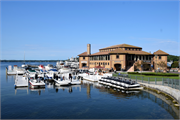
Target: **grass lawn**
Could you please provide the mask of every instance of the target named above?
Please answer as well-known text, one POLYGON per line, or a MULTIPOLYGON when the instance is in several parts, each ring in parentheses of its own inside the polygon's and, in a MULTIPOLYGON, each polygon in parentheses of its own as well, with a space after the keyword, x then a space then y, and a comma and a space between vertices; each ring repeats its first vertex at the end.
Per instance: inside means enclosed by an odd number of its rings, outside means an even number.
MULTIPOLYGON (((155 77, 157 81, 162 81, 162 78, 166 79, 170 78, 168 79, 179 79, 180 81, 180 77, 171 77, 167 76, 169 77, 161 76, 154 76, 140 75, 128 74, 128 77, 128 78, 135 79, 137 78, 137 80, 142 80, 142 79, 146 81, 148 81, 148 77, 150 81, 155 81, 155 77)), ((116 77, 118 76, 118 73, 114 73, 113 76, 116 77)), ((123 74, 127 74, 127 73, 120 73, 123 74)))

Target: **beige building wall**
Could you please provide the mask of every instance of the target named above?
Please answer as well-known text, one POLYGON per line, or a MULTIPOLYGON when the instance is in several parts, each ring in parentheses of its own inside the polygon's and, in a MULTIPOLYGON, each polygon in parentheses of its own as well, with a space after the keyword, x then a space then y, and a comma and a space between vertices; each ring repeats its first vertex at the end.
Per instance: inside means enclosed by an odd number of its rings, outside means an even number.
POLYGON ((80 62, 85 61, 88 63, 86 63, 87 67, 89 64, 89 60, 88 62, 89 57, 86 56, 84 60, 83 57, 79 57, 79 68, 82 68, 82 63, 80 62))
POLYGON ((126 65, 126 62, 125 57, 126 59, 125 55, 118 54, 119 56, 118 60, 117 57, 116 59, 117 54, 115 55, 111 55, 112 57, 111 56, 112 60, 112 65, 110 67, 114 68, 112 69, 117 69, 113 66, 116 64, 121 64, 121 69, 125 69, 126 65), (125 67, 124 68, 124 66, 125 66, 125 67))
MULTIPOLYGON (((153 57, 154 67, 155 70, 159 68, 162 69, 161 66, 158 66, 158 63, 162 61, 165 62, 166 66, 167 64, 167 56, 163 56, 159 55, 158 57, 157 55, 157 59, 155 56, 153 57), (161 59, 159 59, 159 56, 161 56, 161 59)), ((167 67, 164 68, 167 69, 167 67)))
POLYGON ((106 68, 110 68, 110 62, 111 61, 107 60, 102 61, 104 60, 94 61, 94 60, 89 62, 91 63, 89 64, 90 68, 92 68, 96 66, 99 66, 99 64, 100 62, 100 66, 101 66, 106 68), (103 65, 103 63, 107 63, 105 64, 103 65), (101 63, 102 63, 102 64, 101 64, 101 63))

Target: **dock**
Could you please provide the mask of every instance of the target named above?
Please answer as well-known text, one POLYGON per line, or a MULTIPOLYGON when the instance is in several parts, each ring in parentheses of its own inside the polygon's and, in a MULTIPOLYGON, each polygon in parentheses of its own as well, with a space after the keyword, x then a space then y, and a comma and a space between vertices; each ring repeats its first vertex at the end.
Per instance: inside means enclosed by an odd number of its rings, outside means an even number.
POLYGON ((15 85, 14 83, 15 87, 28 87, 28 78, 26 77, 20 76, 16 76, 15 83, 15 85))

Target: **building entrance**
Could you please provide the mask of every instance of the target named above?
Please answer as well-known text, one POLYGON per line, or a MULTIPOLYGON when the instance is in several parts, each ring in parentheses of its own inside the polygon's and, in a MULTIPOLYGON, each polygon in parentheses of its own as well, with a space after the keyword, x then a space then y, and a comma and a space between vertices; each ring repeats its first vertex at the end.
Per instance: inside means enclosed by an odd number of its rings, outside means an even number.
POLYGON ((86 63, 82 63, 82 67, 86 67, 88 65, 86 63))
POLYGON ((114 64, 114 66, 116 70, 116 71, 120 71, 121 69, 121 64, 114 64))

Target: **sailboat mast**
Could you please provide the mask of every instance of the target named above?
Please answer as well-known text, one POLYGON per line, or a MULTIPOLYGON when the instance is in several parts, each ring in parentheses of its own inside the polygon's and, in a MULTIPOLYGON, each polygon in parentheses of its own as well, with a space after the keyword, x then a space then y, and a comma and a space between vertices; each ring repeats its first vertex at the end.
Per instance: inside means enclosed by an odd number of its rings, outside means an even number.
POLYGON ((24 64, 25 62, 25 50, 24 52, 24 64))

